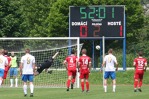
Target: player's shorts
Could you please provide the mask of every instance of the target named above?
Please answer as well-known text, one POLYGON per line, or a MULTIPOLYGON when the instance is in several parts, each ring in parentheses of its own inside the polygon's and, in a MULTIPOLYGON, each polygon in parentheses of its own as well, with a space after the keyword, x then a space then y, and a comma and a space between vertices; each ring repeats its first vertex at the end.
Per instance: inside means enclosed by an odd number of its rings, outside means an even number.
POLYGON ((76 77, 76 69, 74 70, 68 70, 67 74, 69 75, 67 76, 71 76, 76 77))
POLYGON ((18 75, 18 71, 17 68, 13 67, 11 67, 9 72, 10 76, 10 77, 17 76, 18 75))
POLYGON ((22 81, 26 82, 29 81, 29 82, 33 82, 34 76, 33 74, 23 74, 22 77, 22 81))
POLYGON ((134 79, 143 79, 144 71, 136 71, 134 75, 134 79))
POLYGON ((80 79, 88 79, 89 77, 89 70, 81 70, 80 73, 80 79))
POLYGON ((0 67, 0 77, 3 77, 4 75, 4 69, 1 69, 0 67))
POLYGON ((110 76, 112 80, 116 79, 116 75, 114 71, 105 71, 104 78, 104 79, 108 79, 110 76))

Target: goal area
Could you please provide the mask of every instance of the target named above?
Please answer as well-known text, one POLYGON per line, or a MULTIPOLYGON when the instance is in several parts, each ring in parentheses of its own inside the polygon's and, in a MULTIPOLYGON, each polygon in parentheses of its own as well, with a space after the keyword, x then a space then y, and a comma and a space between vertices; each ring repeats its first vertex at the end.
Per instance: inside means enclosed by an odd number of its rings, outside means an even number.
MULTIPOLYGON (((75 49, 77 52, 77 56, 79 57, 82 44, 80 44, 79 38, 75 37, 39 37, 41 38, 35 37, 37 38, 0 38, 0 48, 6 50, 8 50, 9 54, 9 57, 11 55, 10 53, 13 51, 17 57, 18 67, 18 87, 22 87, 23 81, 22 83, 21 77, 19 74, 19 65, 21 57, 25 54, 25 49, 29 48, 30 50, 30 55, 31 53, 34 57, 35 55, 36 65, 38 65, 42 63, 46 60, 50 58, 49 57, 54 55, 58 50, 59 52, 59 53, 57 57, 55 58, 53 63, 51 67, 46 72, 45 70, 40 74, 34 77, 34 83, 35 87, 45 87, 45 88, 49 87, 58 88, 62 88, 66 87, 67 76, 67 72, 65 67, 63 64, 63 62, 68 55, 70 55, 71 49, 75 49)), ((7 77, 2 86, 3 87, 9 87, 10 85, 10 77, 9 72, 7 76, 7 77)), ((75 87, 79 88, 79 73, 77 73, 77 75, 75 84, 74 88, 75 87)))

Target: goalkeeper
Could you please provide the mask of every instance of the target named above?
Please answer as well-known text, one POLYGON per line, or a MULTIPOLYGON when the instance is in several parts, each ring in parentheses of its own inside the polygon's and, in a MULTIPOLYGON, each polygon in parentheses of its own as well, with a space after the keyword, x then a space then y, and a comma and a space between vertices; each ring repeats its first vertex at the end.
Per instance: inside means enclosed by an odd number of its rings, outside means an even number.
MULTIPOLYGON (((37 70, 36 70, 34 74, 35 76, 39 75, 45 68, 46 70, 50 67, 51 67, 52 64, 54 59, 55 59, 59 52, 56 52, 54 56, 50 57, 48 60, 44 61, 45 62, 36 67, 37 70)), ((48 73, 52 73, 52 71, 51 71, 48 73)))

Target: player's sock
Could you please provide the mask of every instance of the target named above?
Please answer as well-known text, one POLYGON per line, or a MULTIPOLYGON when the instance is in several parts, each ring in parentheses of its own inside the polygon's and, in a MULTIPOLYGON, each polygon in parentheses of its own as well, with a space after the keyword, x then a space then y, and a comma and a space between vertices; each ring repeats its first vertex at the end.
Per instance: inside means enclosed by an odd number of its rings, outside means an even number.
POLYGON ((86 82, 86 90, 89 91, 89 82, 86 82))
POLYGON ((67 87, 69 90, 70 82, 72 81, 68 79, 67 82, 67 87))
POLYGON ((23 85, 24 94, 26 95, 27 93, 27 85, 23 85))
POLYGON ((107 92, 107 85, 104 85, 104 92, 107 92))
POLYGON ((10 85, 11 83, 10 87, 13 87, 13 79, 10 79, 10 85))
POLYGON ((84 90, 84 82, 81 82, 81 86, 83 92, 84 90))
POLYGON ((113 91, 114 93, 116 89, 116 85, 113 85, 113 91))
POLYGON ((15 87, 18 87, 18 79, 16 77, 15 82, 15 87))
POLYGON ((34 89, 34 85, 32 84, 30 84, 30 92, 33 93, 34 89))

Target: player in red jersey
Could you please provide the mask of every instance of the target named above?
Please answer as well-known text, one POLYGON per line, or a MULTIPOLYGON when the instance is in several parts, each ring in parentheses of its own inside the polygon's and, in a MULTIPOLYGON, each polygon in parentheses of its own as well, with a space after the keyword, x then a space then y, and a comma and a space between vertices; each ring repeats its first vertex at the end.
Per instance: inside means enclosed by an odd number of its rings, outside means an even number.
POLYGON ((90 57, 85 54, 87 54, 87 50, 86 49, 82 49, 82 55, 79 59, 79 68, 80 74, 81 84, 82 92, 84 92, 84 80, 86 83, 86 92, 90 91, 89 90, 89 80, 88 82, 89 75, 91 68, 91 61, 90 57))
POLYGON ((147 65, 147 59, 142 57, 143 56, 143 52, 141 51, 139 51, 138 56, 140 57, 135 58, 134 61, 133 66, 135 67, 134 80, 134 92, 137 92, 137 88, 138 86, 138 91, 142 92, 141 88, 143 79, 144 71, 146 71, 147 65))
POLYGON ((71 82, 71 89, 73 89, 73 85, 75 81, 76 75, 77 61, 77 56, 74 54, 76 53, 75 50, 72 50, 71 53, 71 55, 66 57, 65 61, 64 59, 64 64, 66 67, 67 72, 68 76, 67 85, 67 91, 69 91, 70 84, 71 82))
POLYGON ((5 67, 3 79, 3 83, 4 83, 4 79, 8 78, 7 77, 7 76, 10 66, 11 59, 8 55, 8 51, 6 50, 4 50, 4 55, 7 59, 8 61, 8 65, 6 66, 5 67))

